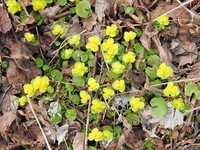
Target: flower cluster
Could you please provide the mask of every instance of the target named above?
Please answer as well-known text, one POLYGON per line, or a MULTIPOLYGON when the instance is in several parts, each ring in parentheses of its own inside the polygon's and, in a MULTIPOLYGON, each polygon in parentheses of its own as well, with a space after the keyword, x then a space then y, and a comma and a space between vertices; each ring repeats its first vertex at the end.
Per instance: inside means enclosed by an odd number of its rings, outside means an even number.
POLYGON ((64 31, 63 27, 61 25, 57 24, 56 23, 53 27, 52 34, 55 35, 62 34, 64 31))
POLYGON ((94 91, 98 89, 100 88, 98 87, 100 87, 98 82, 93 78, 89 78, 88 81, 88 90, 90 91, 94 91))
POLYGON ((182 98, 177 98, 179 99, 174 99, 171 104, 176 108, 179 110, 184 110, 185 106, 185 105, 182 98))
POLYGON ((128 53, 123 55, 122 59, 124 63, 131 63, 135 62, 135 58, 136 56, 134 52, 128 52, 128 53))
POLYGON ((74 50, 72 49, 63 49, 61 52, 61 58, 64 59, 70 59, 74 52, 74 50))
POLYGON ((119 74, 123 73, 123 72, 125 68, 125 66, 118 61, 114 62, 112 64, 112 71, 117 74, 119 74))
POLYGON ((113 37, 117 36, 118 32, 119 32, 116 24, 112 24, 111 26, 107 26, 106 29, 106 35, 112 37, 113 37))
POLYGON ((133 112, 137 112, 142 109, 143 109, 145 105, 143 101, 139 98, 136 98, 132 97, 129 102, 131 106, 131 108, 133 112))
POLYGON ((91 141, 95 140, 96 142, 104 140, 109 140, 113 138, 111 137, 113 137, 111 132, 107 130, 103 130, 103 132, 99 131, 98 128, 94 128, 91 132, 90 134, 89 132, 88 139, 91 141))
POLYGON ((106 62, 109 63, 111 62, 114 57, 118 52, 118 45, 113 42, 115 41, 111 38, 110 38, 106 40, 102 43, 101 47, 103 51, 103 56, 106 62))
POLYGON ((114 90, 109 87, 105 87, 107 88, 103 88, 103 97, 105 100, 109 99, 115 94, 114 90))
POLYGON ((32 79, 30 84, 25 84, 24 87, 24 93, 27 94, 28 97, 32 97, 33 96, 39 91, 41 93, 45 93, 49 84, 49 78, 46 76, 42 77, 38 76, 36 78, 32 79))
POLYGON ((80 90, 80 94, 79 92, 81 99, 82 104, 83 103, 87 103, 87 102, 91 97, 90 96, 86 91, 82 90, 81 92, 80 90))
POLYGON ((80 44, 80 35, 78 34, 76 34, 72 36, 68 41, 69 44, 72 45, 76 45, 76 46, 80 44))
POLYGON ((165 26, 169 25, 169 16, 167 15, 163 15, 161 16, 157 19, 157 23, 158 22, 160 28, 163 29, 165 28, 165 26))
POLYGON ((86 46, 86 48, 94 52, 97 52, 99 48, 99 46, 101 43, 99 36, 91 36, 93 37, 89 37, 88 41, 89 41, 86 46))
POLYGON ((166 85, 168 86, 163 90, 164 95, 166 96, 170 96, 171 95, 173 97, 177 96, 177 94, 178 96, 180 92, 178 87, 177 86, 172 83, 174 82, 170 82, 166 85))
POLYGON ((125 90, 125 81, 123 80, 115 80, 113 84, 112 83, 112 87, 116 90, 121 91, 119 92, 124 92, 125 90))
POLYGON ((82 76, 86 73, 88 72, 88 68, 86 67, 84 63, 78 62, 76 62, 73 69, 72 70, 72 75, 77 76, 82 76))
POLYGON ((93 99, 92 102, 91 111, 93 114, 100 113, 106 106, 105 102, 103 102, 98 99, 93 99))
POLYGON ((35 41, 35 37, 34 34, 30 33, 31 32, 26 32, 24 35, 25 39, 29 42, 34 42, 35 41))
POLYGON ((44 9, 47 5, 46 1, 44 0, 32 0, 32 2, 33 10, 36 11, 44 9))
POLYGON ((162 65, 161 63, 157 71, 157 76, 161 78, 162 79, 166 79, 171 75, 173 74, 173 69, 165 64, 166 63, 162 63, 162 65))
POLYGON ((8 11, 12 14, 14 14, 22 10, 21 4, 18 2, 15 1, 17 0, 8 0, 6 3, 6 4, 8 7, 8 11))
POLYGON ((26 104, 27 100, 28 99, 24 96, 21 96, 18 100, 20 106, 24 106, 26 104))
POLYGON ((128 31, 124 32, 124 39, 127 43, 128 42, 132 40, 135 39, 136 35, 136 33, 132 31, 128 32, 126 32, 128 31))

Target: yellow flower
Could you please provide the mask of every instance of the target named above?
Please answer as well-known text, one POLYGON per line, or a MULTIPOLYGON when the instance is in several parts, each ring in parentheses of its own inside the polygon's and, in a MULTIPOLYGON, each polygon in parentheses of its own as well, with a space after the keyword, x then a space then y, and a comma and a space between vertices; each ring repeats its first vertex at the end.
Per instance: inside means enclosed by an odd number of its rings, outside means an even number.
POLYGON ((64 49, 62 50, 60 56, 61 54, 62 59, 70 59, 74 52, 74 50, 72 49, 64 49))
POLYGON ((116 24, 112 24, 111 26, 107 26, 106 29, 106 35, 111 36, 109 37, 113 37, 117 36, 118 32, 119 32, 116 24))
POLYGON ((115 80, 113 84, 112 83, 112 87, 116 90, 121 91, 119 92, 124 92, 125 90, 125 81, 123 80, 115 80))
POLYGON ((133 112, 137 112, 142 109, 143 109, 145 104, 144 103, 144 102, 139 99, 141 98, 136 98, 132 97, 129 102, 131 106, 131 108, 133 112))
POLYGON ((18 12, 22 10, 21 5, 18 1, 17 3, 16 0, 8 0, 6 3, 7 7, 8 5, 8 11, 12 14, 16 14, 14 13, 18 12))
POLYGON ((111 38, 110 38, 106 40, 102 43, 101 48, 103 51, 103 56, 106 62, 109 63, 111 62, 114 57, 118 52, 118 45, 116 44, 114 44, 114 40, 111 38))
POLYGON ((45 0, 32 0, 32 2, 33 10, 36 11, 41 10, 45 8, 47 4, 45 0))
POLYGON ((62 34, 64 31, 63 27, 61 25, 57 24, 55 25, 54 26, 52 32, 53 36, 54 35, 62 34))
POLYGON ((35 92, 34 88, 32 84, 25 84, 23 88, 24 88, 24 93, 27 94, 28 97, 32 97, 35 93, 35 92))
POLYGON ((132 40, 135 39, 136 35, 136 33, 132 31, 128 32, 126 31, 124 34, 124 39, 127 43, 128 42, 132 40))
POLYGON ((36 78, 31 81, 32 87, 33 85, 34 90, 38 90, 40 88, 41 84, 41 82, 42 78, 39 76, 36 77, 36 78))
POLYGON ((160 16, 157 20, 157 21, 161 29, 164 29, 165 27, 165 26, 169 25, 169 16, 167 15, 164 15, 160 16))
POLYGON ((171 82, 170 81, 167 85, 167 86, 163 91, 164 95, 166 96, 170 96, 171 95, 173 97, 177 96, 177 94, 178 96, 180 92, 178 87, 171 82))
POLYGON ((85 64, 80 62, 76 62, 73 69, 72 70, 72 75, 78 76, 82 76, 86 73, 88 72, 88 68, 84 66, 86 65, 85 64))
POLYGON ((76 34, 72 36, 68 41, 70 45, 79 45, 80 43, 80 35, 78 34, 76 34))
POLYGON ((109 140, 113 138, 111 137, 113 137, 111 132, 107 130, 103 130, 103 135, 102 136, 104 140, 109 140))
POLYGON ((102 137, 103 133, 102 132, 97 129, 99 128, 94 128, 91 132, 90 134, 89 132, 88 139, 91 141, 95 140, 97 142, 102 140, 102 137))
POLYGON ((105 100, 109 99, 115 94, 114 90, 113 90, 109 87, 105 87, 107 88, 103 88, 103 97, 105 100))
POLYGON ((87 103, 87 101, 91 98, 89 94, 85 91, 81 90, 83 91, 80 91, 81 102, 83 103, 87 103))
POLYGON ((47 76, 43 76, 41 79, 40 87, 39 88, 39 92, 41 93, 45 93, 49 84, 49 78, 47 76))
POLYGON ((135 53, 131 52, 127 52, 129 53, 123 55, 122 59, 124 62, 125 63, 131 63, 135 62, 135 57, 136 57, 135 53))
POLYGON ((27 100, 28 99, 24 96, 23 96, 18 99, 19 103, 20 106, 24 106, 26 104, 27 100))
POLYGON ((88 90, 90 91, 94 91, 98 89, 99 89, 99 83, 93 78, 89 78, 88 81, 88 87, 89 85, 88 90))
POLYGON ((162 79, 166 79, 171 75, 173 74, 173 69, 165 64, 166 63, 162 63, 162 65, 161 63, 157 71, 157 76, 161 78, 162 79))
POLYGON ((95 35, 96 36, 89 37, 88 41, 89 41, 86 46, 86 48, 94 52, 98 51, 99 47, 99 46, 101 43, 100 38, 99 37, 95 35))
POLYGON ((30 33, 31 32, 26 32, 24 35, 25 39, 29 42, 34 42, 35 41, 35 37, 34 34, 30 33))
POLYGON ((105 102, 103 102, 98 99, 93 99, 92 102, 91 111, 93 114, 98 113, 100 113, 106 106, 105 102))
POLYGON ((182 98, 177 98, 179 99, 175 99, 172 101, 172 105, 179 110, 183 110, 185 107, 185 105, 182 98))
POLYGON ((112 71, 117 74, 123 73, 123 72, 125 68, 124 64, 123 66, 119 61, 112 63, 112 71))

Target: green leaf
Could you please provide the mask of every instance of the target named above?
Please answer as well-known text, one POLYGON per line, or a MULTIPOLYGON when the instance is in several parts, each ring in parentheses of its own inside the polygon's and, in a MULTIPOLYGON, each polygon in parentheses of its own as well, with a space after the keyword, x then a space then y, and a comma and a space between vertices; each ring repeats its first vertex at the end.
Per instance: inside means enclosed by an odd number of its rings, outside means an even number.
POLYGON ((80 17, 84 18, 88 16, 89 15, 91 11, 91 7, 90 3, 86 0, 82 0, 84 1, 80 1, 76 6, 76 14, 80 17))
POLYGON ((25 12, 25 11, 21 11, 20 14, 20 19, 23 24, 27 19, 28 17, 25 12))
POLYGON ((73 76, 73 78, 72 78, 75 85, 78 86, 84 86, 85 84, 85 82, 84 77, 78 76, 73 76))
POLYGON ((140 119, 138 115, 133 113, 128 113, 126 116, 127 121, 131 124, 135 126, 139 125, 140 123, 140 119))
POLYGON ((185 95, 188 96, 192 96, 192 94, 195 94, 195 98, 198 100, 200 100, 200 91, 197 85, 198 84, 192 83, 194 82, 190 82, 186 84, 185 89, 185 95))
POLYGON ((55 69, 51 71, 51 76, 57 81, 62 81, 63 77, 63 75, 59 70, 55 69))
POLYGON ((46 0, 44 1, 48 4, 50 4, 54 1, 52 0, 46 0))
POLYGON ((58 4, 62 6, 66 5, 67 4, 67 0, 58 0, 58 4))
POLYGON ((51 120, 56 124, 60 123, 62 120, 62 115, 58 113, 56 113, 51 116, 51 120))
POLYGON ((74 104, 78 105, 80 103, 80 99, 79 95, 75 94, 73 95, 71 95, 70 99, 74 104))
POLYGON ((117 74, 112 71, 107 71, 106 74, 108 77, 113 79, 118 78, 122 75, 121 74, 117 74))
POLYGON ((75 120, 77 116, 77 114, 75 110, 71 109, 70 109, 65 112, 65 116, 70 122, 75 120))
POLYGON ((69 84, 65 85, 65 87, 66 91, 71 92, 74 90, 74 86, 70 84, 69 84))
POLYGON ((135 42, 134 47, 136 54, 139 54, 144 51, 144 48, 141 43, 136 43, 135 42))
POLYGON ((84 52, 80 50, 76 50, 76 52, 75 50, 72 56, 73 59, 77 62, 81 60, 81 56, 85 53, 84 52))
POLYGON ((152 149, 154 145, 154 143, 150 140, 148 140, 146 141, 145 142, 143 145, 143 148, 148 149, 152 149))
POLYGON ((51 102, 48 110, 48 114, 50 115, 52 121, 57 124, 61 122, 62 120, 62 116, 61 111, 62 113, 62 108, 60 104, 57 102, 51 102))
POLYGON ((94 67, 95 65, 95 60, 96 59, 93 58, 89 59, 88 64, 89 67, 94 67))
POLYGON ((43 71, 48 71, 49 69, 49 65, 46 64, 42 66, 43 71))
POLYGON ((160 57, 156 55, 152 55, 148 57, 147 62, 148 65, 153 66, 153 65, 158 66, 160 65, 160 57))
POLYGON ((36 58, 35 61, 37 67, 40 68, 42 67, 44 63, 43 59, 39 58, 36 58))
POLYGON ((117 125, 118 126, 114 126, 113 131, 114 129, 114 133, 119 134, 121 134, 122 130, 122 128, 121 127, 117 125))
POLYGON ((90 122, 91 121, 95 120, 96 121, 101 119, 101 115, 97 113, 95 114, 91 114, 89 118, 90 122))
POLYGON ((75 14, 76 12, 76 7, 71 7, 70 10, 70 14, 75 14))
POLYGON ((98 150, 93 146, 89 146, 89 150, 98 150))
POLYGON ((113 132, 113 130, 111 126, 107 125, 105 126, 103 126, 103 130, 107 130, 111 132, 113 132))
POLYGON ((152 82, 157 76, 157 71, 158 67, 154 65, 153 67, 146 67, 145 72, 152 82))
POLYGON ((196 117, 198 123, 200 123, 200 115, 199 113, 196 117))
POLYGON ((53 94, 54 92, 54 88, 53 87, 49 85, 47 88, 47 92, 50 94, 53 94))
POLYGON ((1 65, 3 69, 4 67, 5 69, 8 68, 8 61, 6 60, 4 60, 1 65))
POLYGON ((163 115, 167 114, 168 109, 167 104, 167 102, 161 97, 156 97, 152 99, 151 100, 150 102, 152 109, 153 116, 154 114, 156 117, 165 116, 163 115))
POLYGON ((126 7, 125 10, 125 14, 133 14, 135 11, 133 7, 126 7))

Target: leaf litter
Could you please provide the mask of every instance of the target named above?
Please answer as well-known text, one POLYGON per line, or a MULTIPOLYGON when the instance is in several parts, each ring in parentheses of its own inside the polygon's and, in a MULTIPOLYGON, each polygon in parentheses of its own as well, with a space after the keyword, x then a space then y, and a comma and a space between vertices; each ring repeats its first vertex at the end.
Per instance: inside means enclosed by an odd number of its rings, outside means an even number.
MULTIPOLYGON (((195 119, 199 114, 199 77, 200 73, 199 56, 199 44, 200 40, 199 33, 199 1, 193 1, 191 5, 179 6, 186 2, 177 0, 169 1, 163 1, 120 0, 116 1, 104 0, 89 1, 91 5, 91 9, 88 16, 81 18, 78 14, 74 3, 63 1, 64 5, 59 2, 55 3, 48 2, 49 4, 46 8, 37 12, 33 11, 31 0, 20 0, 23 8, 23 14, 28 12, 28 16, 22 19, 22 13, 10 14, 6 6, 2 1, 0 5, 0 31, 6 38, 1 37, 0 41, 1 59, 8 61, 8 67, 1 70, 1 87, 4 86, 0 94, 2 100, 0 114, 1 112, 0 121, 2 125, 0 128, 0 147, 8 147, 14 149, 23 146, 33 149, 46 149, 46 143, 29 106, 23 108, 18 106, 17 97, 22 91, 23 85, 30 82, 34 77, 43 75, 45 71, 37 67, 34 61, 36 56, 42 56, 45 64, 50 64, 50 69, 60 67, 65 79, 64 84, 68 85, 68 81, 72 82, 72 70, 74 67, 74 61, 68 62, 69 67, 59 66, 59 62, 52 59, 58 56, 58 49, 62 47, 73 34, 81 34, 80 47, 72 46, 76 49, 80 49, 88 43, 87 38, 93 35, 98 35, 103 39, 106 37, 104 33, 106 26, 115 23, 119 29, 119 35, 116 39, 118 44, 123 41, 123 32, 127 30, 133 31, 137 33, 138 39, 132 43, 124 51, 128 52, 134 45, 134 42, 141 42, 145 50, 139 52, 140 60, 134 69, 127 71, 125 77, 127 82, 131 83, 126 87, 127 92, 113 96, 106 104, 109 107, 102 111, 102 119, 101 123, 93 121, 99 117, 90 115, 89 124, 87 124, 87 107, 77 106, 80 100, 77 90, 73 96, 68 87, 68 92, 76 103, 68 102, 69 107, 62 103, 62 108, 72 108, 77 111, 78 116, 73 122, 63 118, 59 124, 52 123, 51 115, 48 113, 49 107, 47 103, 53 104, 55 101, 59 104, 63 101, 69 101, 71 98, 62 99, 62 92, 60 96, 56 94, 63 89, 60 82, 56 81, 51 76, 51 81, 56 83, 56 92, 45 99, 41 95, 37 96, 36 101, 32 101, 35 112, 40 121, 50 143, 53 149, 65 149, 71 147, 76 150, 81 150, 85 148, 85 136, 84 132, 85 128, 89 128, 89 134, 95 124, 103 131, 104 125, 115 127, 116 124, 121 127, 122 132, 115 131, 113 140, 96 143, 93 141, 87 142, 92 145, 89 149, 97 147, 102 149, 115 150, 119 150, 124 148, 145 149, 149 148, 158 150, 171 149, 198 148, 199 139, 194 133, 198 133, 199 122, 195 119), (164 100, 159 99, 152 101, 152 93, 156 96, 163 96, 161 91, 165 86, 165 82, 161 83, 152 83, 152 78, 149 78, 143 66, 154 67, 146 63, 142 64, 146 53, 151 53, 151 49, 154 49, 160 60, 170 66, 174 71, 174 76, 169 79, 177 83, 181 91, 181 96, 184 97, 185 108, 185 112, 189 111, 190 113, 184 113, 175 108, 170 101, 174 99, 168 96, 168 103, 164 100), (130 114, 129 103, 129 98, 132 97, 145 97, 147 106, 137 116, 135 112, 130 114), (154 21, 156 18, 173 9, 177 9, 168 14, 170 18, 170 24, 163 30, 159 30, 154 21), (54 25, 62 23, 65 25, 66 35, 60 38, 65 42, 59 43, 51 32, 54 25), (24 37, 24 33, 29 31, 33 32, 40 44, 34 43, 28 43, 24 37), (134 6, 134 13, 126 14, 125 8, 134 6), (152 146, 145 143, 153 143, 153 148, 152 146), (142 32, 140 36, 138 28, 142 32), (114 117, 114 120, 106 117, 114 117), (134 122, 140 122, 136 126, 134 122), (8 140, 12 141, 7 145, 8 140), (46 99, 50 102, 45 103, 46 99), (39 107, 37 103, 39 100, 39 107)), ((96 66, 92 68, 92 72, 100 78, 106 78, 100 80, 111 82, 106 76, 106 72, 98 68, 106 68, 106 64, 102 64, 101 52, 95 54, 94 58, 96 66)), ((87 9, 82 12, 87 13, 87 9)), ((127 45, 124 41, 123 46, 127 45)), ((64 48, 70 48, 65 45, 64 48)), ((89 58, 92 62, 93 58, 89 58)), ((53 113, 57 113, 58 109, 53 113)))

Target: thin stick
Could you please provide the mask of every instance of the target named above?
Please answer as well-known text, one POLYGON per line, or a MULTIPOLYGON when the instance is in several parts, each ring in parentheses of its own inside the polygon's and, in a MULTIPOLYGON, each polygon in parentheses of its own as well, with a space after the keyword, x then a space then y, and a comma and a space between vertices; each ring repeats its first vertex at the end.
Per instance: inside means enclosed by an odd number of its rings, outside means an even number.
POLYGON ((180 8, 181 7, 186 5, 194 1, 195 0, 190 0, 188 1, 183 3, 176 7, 161 15, 154 19, 153 22, 154 22, 160 17, 164 15, 166 15, 180 8))
MULTIPOLYGON (((194 78, 190 79, 186 79, 175 81, 169 81, 175 83, 185 82, 196 81, 200 81, 200 78, 194 78)), ((168 84, 170 82, 166 82, 164 83, 156 84, 149 87, 155 87, 168 84)))
POLYGON ((196 110, 199 110, 200 108, 200 106, 197 107, 187 110, 186 109, 183 115, 187 114, 185 113, 190 113, 196 110))
POLYGON ((91 99, 89 100, 88 109, 87 117, 86 126, 85 139, 85 143, 84 150, 87 150, 87 139, 88 133, 89 119, 90 111, 91 103, 91 99))
POLYGON ((37 117, 37 116, 34 110, 31 102, 29 97, 27 97, 28 102, 30 106, 32 112, 34 116, 41 131, 47 145, 48 149, 48 150, 52 150, 46 136, 42 128, 38 118, 37 117))

